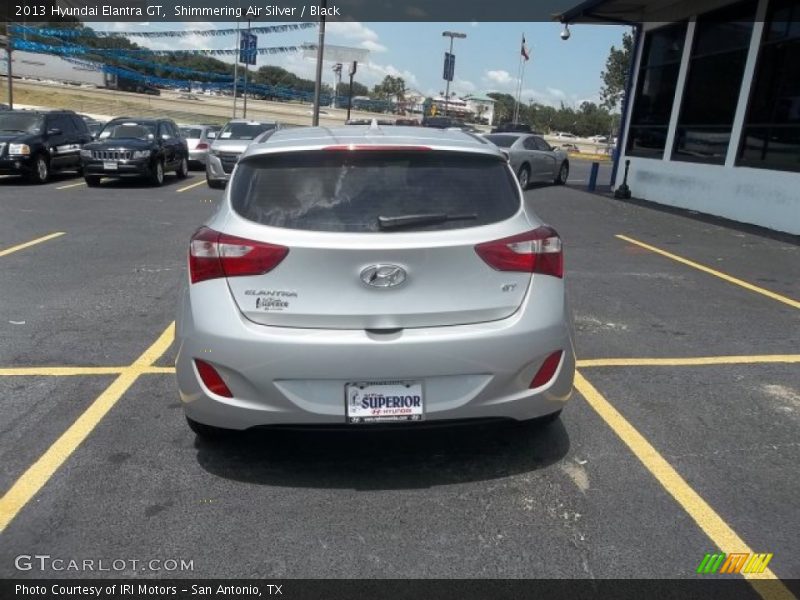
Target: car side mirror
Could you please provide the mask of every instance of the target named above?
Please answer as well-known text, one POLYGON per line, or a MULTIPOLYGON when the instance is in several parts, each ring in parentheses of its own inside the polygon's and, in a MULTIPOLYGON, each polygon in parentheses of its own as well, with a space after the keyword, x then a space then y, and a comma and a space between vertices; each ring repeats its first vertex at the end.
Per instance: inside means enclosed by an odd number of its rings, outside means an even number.
POLYGON ((62 132, 62 130, 58 128, 52 128, 47 130, 47 134, 50 135, 60 135, 62 132))

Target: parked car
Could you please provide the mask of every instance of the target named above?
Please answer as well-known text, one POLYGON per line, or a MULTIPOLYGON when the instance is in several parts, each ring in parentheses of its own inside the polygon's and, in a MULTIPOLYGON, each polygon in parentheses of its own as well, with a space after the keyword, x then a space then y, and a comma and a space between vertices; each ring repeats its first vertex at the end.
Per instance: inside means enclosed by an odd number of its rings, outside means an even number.
POLYGON ((207 157, 209 149, 221 128, 213 125, 188 125, 180 128, 181 134, 187 142, 189 153, 189 163, 190 167, 197 166, 204 168, 207 161, 207 157))
POLYGON ((399 118, 395 120, 395 125, 400 126, 419 126, 421 122, 417 119, 413 118, 399 118))
POLYGON ((9 105, 1 103, 0 104, 0 111, 10 110, 10 109, 9 105))
POLYGON ((243 119, 235 119, 228 122, 213 141, 209 150, 206 162, 206 179, 209 187, 220 189, 224 188, 234 168, 239 157, 253 140, 268 131, 273 131, 279 129, 279 124, 274 121, 255 121, 243 119))
POLYGON ((608 143, 608 137, 603 135, 595 135, 588 139, 597 144, 604 144, 608 143))
POLYGON ((196 101, 200 100, 200 98, 193 94, 187 93, 182 93, 184 94, 179 94, 177 97, 178 99, 196 101))
POLYGON ((565 132, 556 132, 554 135, 555 138, 561 140, 573 140, 577 139, 577 136, 571 133, 565 132))
POLYGON ((424 127, 436 128, 440 129, 457 128, 464 126, 464 121, 453 117, 437 116, 435 117, 427 117, 423 118, 422 125, 424 127))
POLYGON ((530 210, 500 149, 464 132, 372 127, 368 128, 309 128, 279 131, 250 145, 239 160, 219 210, 191 237, 188 272, 180 297, 177 324, 177 384, 188 424, 199 436, 210 437, 264 425, 366 427, 427 421, 442 424, 461 419, 555 420, 571 394, 575 365, 571 324, 563 277, 561 238, 530 210))
POLYGON ((554 148, 540 136, 528 134, 510 133, 490 134, 483 137, 497 146, 508 156, 509 162, 523 190, 528 188, 533 181, 548 181, 558 184, 566 183, 569 173, 569 164, 567 153, 561 149, 554 148))
POLYGON ((515 132, 522 133, 537 133, 532 130, 530 125, 522 123, 502 123, 491 129, 491 133, 515 132))
POLYGON ((49 180, 51 173, 61 171, 81 171, 80 151, 84 145, 91 141, 91 136, 83 120, 74 112, 65 110, 51 111, 9 110, 0 112, 0 174, 16 174, 23 175, 30 181, 36 183, 44 183, 49 180))
POLYGON ((93 121, 91 122, 87 122, 87 127, 93 139, 95 139, 99 133, 103 128, 107 122, 99 121, 93 121))
POLYGON ((395 125, 394 121, 382 119, 351 119, 346 121, 345 125, 352 126, 368 126, 375 122, 381 126, 390 126, 395 125))
POLYGON ((185 178, 188 174, 188 147, 172 119, 120 117, 109 121, 98 134, 96 140, 86 145, 80 152, 85 180, 88 186, 98 186, 102 177, 143 177, 148 179, 151 184, 158 186, 163 185, 165 172, 174 170, 178 177, 185 178))

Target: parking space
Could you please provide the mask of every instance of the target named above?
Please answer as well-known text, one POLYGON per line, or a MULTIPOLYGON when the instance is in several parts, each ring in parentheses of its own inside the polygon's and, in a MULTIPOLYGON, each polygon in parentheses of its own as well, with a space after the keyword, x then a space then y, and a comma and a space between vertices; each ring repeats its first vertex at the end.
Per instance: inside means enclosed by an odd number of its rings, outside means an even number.
MULTIPOLYGON (((691 578, 706 552, 774 552, 765 577, 800 578, 800 543, 792 533, 798 485, 800 398, 798 244, 581 192, 577 187, 540 186, 527 192, 527 202, 564 237, 569 290, 575 316, 579 366, 578 391, 558 424, 546 429, 485 426, 460 430, 375 433, 251 433, 219 446, 198 442, 184 424, 171 369, 171 330, 189 235, 209 215, 222 192, 207 189, 201 172, 184 181, 170 178, 161 189, 122 180, 90 189, 69 177, 41 186, 0 180, 0 336, 0 393, 6 418, 0 443, 2 474, 0 576, 77 576, 81 573, 15 572, 12 558, 21 552, 80 557, 180 558, 195 560, 191 577, 470 577, 582 577, 691 578)), ((754 588, 762 597, 789 598, 786 588, 754 588)))

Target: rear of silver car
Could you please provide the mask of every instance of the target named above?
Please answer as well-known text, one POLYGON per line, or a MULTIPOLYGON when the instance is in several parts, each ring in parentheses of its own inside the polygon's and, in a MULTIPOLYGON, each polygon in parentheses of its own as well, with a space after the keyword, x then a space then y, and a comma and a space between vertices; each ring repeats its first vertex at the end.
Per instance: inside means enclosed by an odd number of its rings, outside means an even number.
POLYGON ((279 126, 276 122, 258 121, 249 121, 245 119, 236 119, 228 122, 210 146, 206 163, 206 177, 209 187, 221 189, 225 186, 239 158, 251 143, 268 131, 276 130, 279 126))
POLYGON ((294 144, 284 131, 247 152, 237 165, 220 211, 192 238, 189 256, 190 280, 182 293, 177 329, 178 343, 177 378, 185 413, 198 433, 214 428, 241 429, 263 425, 348 425, 492 418, 525 420, 559 413, 571 393, 575 365, 570 315, 565 296, 561 239, 524 207, 521 190, 503 155, 494 147, 458 132, 420 132, 420 142, 409 141, 414 131, 404 128, 404 137, 391 138, 346 131, 354 143, 345 143, 328 131, 294 144))
POLYGON ((192 125, 180 127, 181 135, 186 139, 189 152, 189 163, 190 167, 205 167, 210 146, 214 139, 219 128, 205 125, 192 125))

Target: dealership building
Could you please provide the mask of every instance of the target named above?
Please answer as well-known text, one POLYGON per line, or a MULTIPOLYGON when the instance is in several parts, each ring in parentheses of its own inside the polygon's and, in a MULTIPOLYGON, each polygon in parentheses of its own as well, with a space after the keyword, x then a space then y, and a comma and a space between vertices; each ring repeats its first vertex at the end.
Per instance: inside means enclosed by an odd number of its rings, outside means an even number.
POLYGON ((620 150, 612 183, 617 188, 623 183, 625 161, 630 161, 627 183, 634 197, 800 235, 800 0, 587 0, 560 15, 564 23, 614 23, 634 26, 634 54, 623 111, 620 150))

